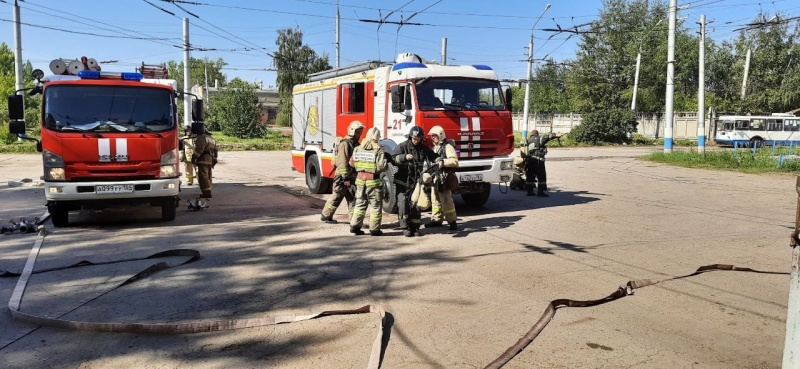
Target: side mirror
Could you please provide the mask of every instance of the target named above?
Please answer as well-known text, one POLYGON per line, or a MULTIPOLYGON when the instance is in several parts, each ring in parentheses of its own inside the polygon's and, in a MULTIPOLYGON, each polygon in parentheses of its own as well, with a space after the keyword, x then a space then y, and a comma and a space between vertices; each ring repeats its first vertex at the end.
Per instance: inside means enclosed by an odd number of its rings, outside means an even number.
POLYGON ((197 135, 204 134, 205 130, 204 123, 200 122, 193 122, 191 126, 191 130, 192 134, 197 135))
POLYGON ((505 98, 507 110, 510 112, 512 111, 512 91, 510 87, 506 89, 505 94, 505 98))
POLYGON ((9 133, 18 135, 20 134, 24 134, 26 133, 26 129, 25 122, 20 120, 13 120, 9 122, 9 133))
POLYGON ((411 95, 411 89, 409 84, 404 90, 404 108, 405 110, 409 110, 413 108, 412 98, 411 95))
POLYGON ((204 113, 203 100, 199 99, 195 99, 193 100, 192 101, 192 117, 194 122, 203 122, 204 120, 204 113))
POLYGON ((393 85, 390 89, 391 101, 391 112, 403 112, 403 102, 402 98, 404 89, 404 86, 397 85, 393 85))
MULTIPOLYGON (((9 116, 10 120, 20 120, 24 119, 24 107, 23 103, 24 99, 22 95, 11 94, 7 97, 9 116)), ((19 133, 24 133, 24 130, 19 133)), ((24 122, 23 125, 24 128, 24 122)))

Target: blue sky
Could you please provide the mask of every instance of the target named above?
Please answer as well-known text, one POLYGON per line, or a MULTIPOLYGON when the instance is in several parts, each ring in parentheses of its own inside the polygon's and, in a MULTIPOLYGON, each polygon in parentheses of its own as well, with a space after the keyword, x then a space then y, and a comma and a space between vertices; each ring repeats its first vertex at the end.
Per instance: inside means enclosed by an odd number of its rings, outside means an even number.
MULTIPOLYGON (((54 58, 78 58, 84 55, 102 61, 119 61, 102 64, 104 70, 131 71, 143 61, 149 64, 181 59, 182 17, 190 18, 190 41, 193 46, 214 50, 192 52, 193 57, 223 58, 230 64, 223 72, 230 78, 239 77, 248 81, 262 81, 264 88, 275 85, 275 73, 262 70, 272 68, 272 60, 266 53, 275 51, 276 29, 299 26, 305 35, 304 41, 318 52, 327 52, 333 66, 336 62, 334 22, 337 0, 177 0, 177 4, 162 0, 21 0, 22 36, 23 58, 49 73, 47 65, 54 58)), ((534 0, 502 0, 494 2, 467 0, 339 0, 341 17, 340 50, 342 66, 366 60, 392 60, 398 52, 413 52, 427 59, 440 59, 442 38, 448 38, 448 64, 486 64, 492 66, 501 78, 525 78, 527 48, 533 23, 542 13, 548 1, 534 0), (360 21, 384 18, 391 22, 399 22, 403 20, 424 25, 381 24, 360 21)), ((679 15, 692 30, 702 13, 712 23, 708 25, 708 36, 717 40, 728 39, 736 35, 735 29, 749 22, 761 10, 770 14, 778 12, 791 16, 800 15, 800 3, 796 0, 755 1, 751 0, 681 0, 679 15)), ((550 0, 551 7, 540 20, 535 29, 573 26, 596 19, 602 6, 602 0, 550 0)), ((557 60, 573 58, 578 38, 535 30, 534 58, 552 57, 557 60)), ((0 0, 0 40, 13 48, 12 0, 0 0)))

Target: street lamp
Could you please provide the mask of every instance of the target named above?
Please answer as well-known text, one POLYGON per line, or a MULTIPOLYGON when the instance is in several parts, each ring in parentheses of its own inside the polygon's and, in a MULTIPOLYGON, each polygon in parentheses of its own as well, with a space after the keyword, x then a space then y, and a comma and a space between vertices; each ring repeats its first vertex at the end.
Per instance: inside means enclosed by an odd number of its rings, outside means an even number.
POLYGON ((650 32, 663 22, 663 17, 652 27, 643 35, 639 42, 636 62, 636 66, 634 87, 631 105, 631 109, 635 114, 636 108, 636 100, 638 88, 639 75, 641 56, 641 50, 642 42, 646 39, 650 32))
POLYGON ((532 74, 533 51, 534 41, 534 29, 542 17, 552 5, 549 2, 543 11, 531 28, 531 34, 529 48, 527 71, 527 81, 525 93, 523 113, 524 115, 524 128, 522 131, 522 139, 527 141, 527 137, 529 120, 529 116, 530 104, 529 100, 530 96, 530 89, 532 74))

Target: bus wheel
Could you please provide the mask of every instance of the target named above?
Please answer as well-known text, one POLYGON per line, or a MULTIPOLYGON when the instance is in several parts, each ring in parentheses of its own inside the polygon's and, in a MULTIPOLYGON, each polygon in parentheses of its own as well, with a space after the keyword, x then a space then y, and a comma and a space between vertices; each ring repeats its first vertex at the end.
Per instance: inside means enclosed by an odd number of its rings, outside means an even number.
POLYGON ((755 137, 750 139, 750 147, 755 148, 763 147, 763 139, 759 137, 755 137))
POLYGON ((318 157, 316 154, 312 154, 307 158, 305 169, 306 183, 309 189, 312 194, 319 194, 326 193, 331 184, 331 180, 322 176, 322 171, 318 157))

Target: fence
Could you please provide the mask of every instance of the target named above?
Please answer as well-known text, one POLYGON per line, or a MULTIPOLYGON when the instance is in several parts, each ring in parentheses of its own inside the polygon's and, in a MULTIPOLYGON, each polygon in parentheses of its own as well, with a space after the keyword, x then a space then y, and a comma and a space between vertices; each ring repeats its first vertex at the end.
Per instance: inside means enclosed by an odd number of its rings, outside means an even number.
MULTIPOLYGON (((528 130, 538 129, 542 133, 552 132, 567 133, 582 122, 582 115, 574 113, 568 114, 530 114, 528 130)), ((684 139, 697 140, 697 112, 680 112, 674 114, 673 139, 684 139)), ((663 138, 664 134, 665 118, 662 114, 637 114, 637 132, 647 138, 663 138)), ((524 114, 512 114, 512 123, 514 131, 521 131, 524 125, 524 114)), ((713 138, 713 126, 707 118, 705 125, 707 139, 713 138)))

